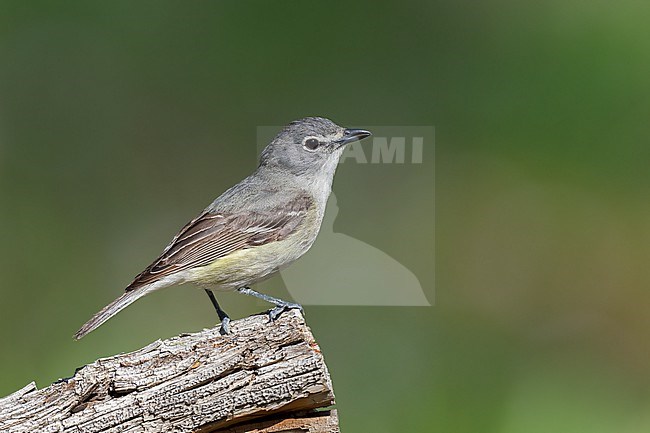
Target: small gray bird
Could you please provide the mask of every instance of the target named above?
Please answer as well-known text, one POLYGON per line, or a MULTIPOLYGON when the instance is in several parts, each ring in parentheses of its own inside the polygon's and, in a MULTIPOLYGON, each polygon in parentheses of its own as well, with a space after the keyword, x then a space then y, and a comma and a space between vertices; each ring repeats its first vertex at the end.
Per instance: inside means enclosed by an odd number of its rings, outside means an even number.
POLYGON ((259 166, 252 174, 217 198, 203 211, 180 230, 158 258, 135 278, 122 295, 93 316, 74 336, 80 339, 136 300, 147 294, 169 286, 191 282, 205 289, 221 321, 221 333, 229 333, 229 317, 220 307, 212 290, 225 291, 236 290, 241 293, 257 297, 275 305, 268 315, 274 321, 285 309, 302 308, 299 304, 284 301, 252 290, 249 286, 268 278, 300 257, 310 248, 319 232, 335 171, 346 144, 368 137, 372 133, 362 129, 346 129, 325 118, 309 117, 289 123, 261 153, 259 166))

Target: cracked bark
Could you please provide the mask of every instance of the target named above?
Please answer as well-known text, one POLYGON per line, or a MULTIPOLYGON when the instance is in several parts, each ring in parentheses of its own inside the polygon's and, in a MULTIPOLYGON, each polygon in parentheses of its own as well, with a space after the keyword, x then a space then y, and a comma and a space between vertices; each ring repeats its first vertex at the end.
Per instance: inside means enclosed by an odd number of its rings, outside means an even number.
POLYGON ((0 400, 0 431, 15 433, 32 432, 101 433, 186 432, 270 433, 275 432, 339 432, 337 414, 331 407, 334 403, 334 396, 328 371, 318 346, 299 312, 292 310, 285 313, 274 323, 269 323, 266 315, 255 316, 231 322, 232 335, 220 336, 217 328, 155 342, 137 351, 98 360, 77 370, 74 376, 38 391, 34 383, 0 400))

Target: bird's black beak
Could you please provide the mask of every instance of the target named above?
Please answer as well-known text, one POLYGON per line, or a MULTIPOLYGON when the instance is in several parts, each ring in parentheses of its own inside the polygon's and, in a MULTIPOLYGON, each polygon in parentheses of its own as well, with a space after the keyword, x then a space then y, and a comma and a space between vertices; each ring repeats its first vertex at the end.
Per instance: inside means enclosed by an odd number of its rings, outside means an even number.
POLYGON ((369 131, 361 129, 345 129, 343 137, 338 141, 339 147, 341 147, 349 143, 366 138, 373 134, 369 131))

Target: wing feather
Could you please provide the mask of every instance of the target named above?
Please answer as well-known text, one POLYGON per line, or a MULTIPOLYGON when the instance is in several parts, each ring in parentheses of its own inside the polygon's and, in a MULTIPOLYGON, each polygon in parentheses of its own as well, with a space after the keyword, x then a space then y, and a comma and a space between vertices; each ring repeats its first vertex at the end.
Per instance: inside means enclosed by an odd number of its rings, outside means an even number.
POLYGON ((313 202, 306 196, 300 196, 284 206, 265 211, 241 213, 225 213, 205 211, 182 228, 156 260, 135 278, 126 290, 132 290, 183 270, 204 266, 235 251, 261 245, 283 239, 292 233, 303 220, 313 202))

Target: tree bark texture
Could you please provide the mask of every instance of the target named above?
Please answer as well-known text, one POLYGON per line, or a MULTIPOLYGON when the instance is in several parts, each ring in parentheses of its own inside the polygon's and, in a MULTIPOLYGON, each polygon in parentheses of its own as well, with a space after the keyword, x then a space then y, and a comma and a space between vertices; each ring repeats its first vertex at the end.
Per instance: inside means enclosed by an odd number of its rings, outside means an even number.
POLYGON ((186 432, 227 432, 232 433, 255 432, 339 432, 336 410, 331 409, 334 399, 331 381, 322 354, 301 314, 291 309, 271 324, 265 314, 231 322, 231 335, 221 336, 217 328, 155 342, 135 352, 100 359, 77 370, 73 377, 57 382, 39 391, 33 383, 0 400, 0 431, 16 433, 31 432, 101 433, 186 432))

